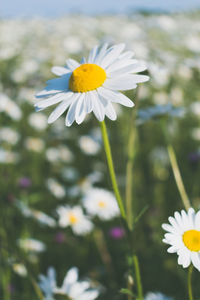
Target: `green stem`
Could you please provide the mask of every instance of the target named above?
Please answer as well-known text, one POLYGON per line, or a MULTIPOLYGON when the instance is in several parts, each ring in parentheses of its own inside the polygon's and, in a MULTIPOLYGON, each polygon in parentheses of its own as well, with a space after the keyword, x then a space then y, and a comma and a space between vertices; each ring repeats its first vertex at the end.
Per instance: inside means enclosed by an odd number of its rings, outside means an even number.
MULTIPOLYGON (((133 251, 132 243, 130 235, 132 233, 129 231, 126 213, 125 212, 124 205, 121 198, 117 183, 113 162, 110 146, 105 121, 101 122, 100 121, 102 136, 104 142, 104 146, 108 164, 109 171, 112 183, 113 188, 118 204, 121 214, 122 217, 125 222, 124 221, 125 228, 127 232, 129 244, 130 246, 131 253, 132 255, 133 251)), ((139 300, 142 300, 143 298, 142 288, 140 272, 138 259, 136 255, 134 255, 133 258, 133 262, 135 267, 136 279, 138 294, 139 300)))
POLYGON ((187 211, 191 206, 189 199, 184 186, 182 178, 179 167, 177 161, 176 155, 174 150, 172 146, 173 145, 168 145, 167 148, 173 172, 176 183, 178 189, 184 206, 187 211))
MULTIPOLYGON (((133 230, 133 221, 134 217, 133 212, 133 197, 132 193, 133 177, 133 165, 136 152, 136 135, 137 133, 135 125, 134 127, 134 122, 136 115, 137 109, 131 111, 130 123, 130 127, 128 143, 128 160, 126 168, 126 206, 127 220, 128 226, 131 231, 133 230)), ((138 94, 137 92, 135 99, 135 103, 137 104, 138 98, 138 94)))
POLYGON ((105 121, 101 122, 100 123, 101 129, 104 146, 107 159, 108 166, 111 179, 113 188, 116 198, 120 211, 121 215, 124 220, 126 220, 126 215, 123 202, 122 201, 118 187, 118 186, 115 173, 113 162, 110 145, 107 132, 105 121))
POLYGON ((189 300, 195 300, 193 299, 192 288, 192 277, 193 265, 191 264, 188 270, 188 290, 189 300))
POLYGON ((175 152, 173 147, 169 142, 169 140, 166 129, 166 125, 165 121, 160 123, 162 124, 161 125, 165 139, 167 143, 167 149, 170 161, 170 162, 173 172, 176 184, 181 197, 181 199, 186 210, 188 210, 191 206, 191 204, 188 196, 186 192, 185 188, 181 174, 178 164, 175 152))
POLYGON ((139 264, 138 258, 135 254, 133 257, 133 261, 135 268, 135 273, 137 286, 138 292, 137 290, 138 294, 138 299, 141 300, 143 299, 143 293, 141 279, 140 269, 139 264))

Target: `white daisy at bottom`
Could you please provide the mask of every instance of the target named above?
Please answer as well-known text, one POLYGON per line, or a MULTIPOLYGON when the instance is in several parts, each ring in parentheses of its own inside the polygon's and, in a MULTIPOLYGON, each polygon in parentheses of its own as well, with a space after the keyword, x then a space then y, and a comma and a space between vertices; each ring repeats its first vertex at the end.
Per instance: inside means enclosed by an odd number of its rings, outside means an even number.
POLYGON ((88 217, 83 214, 83 211, 81 207, 79 206, 69 207, 71 206, 61 206, 57 208, 57 212, 59 217, 59 225, 62 227, 66 227, 70 226, 71 227, 73 232, 78 235, 84 235, 92 231, 93 227, 93 224, 88 217))
POLYGON ((72 59, 67 59, 66 63, 67 67, 53 67, 52 72, 60 78, 58 78, 47 81, 47 87, 35 96, 41 100, 35 104, 37 112, 53 105, 58 104, 51 114, 48 119, 48 123, 53 123, 68 109, 65 120, 66 126, 71 126, 74 121, 78 124, 82 123, 88 113, 93 111, 96 117, 99 121, 103 121, 106 115, 110 120, 116 120, 117 116, 112 103, 118 103, 128 107, 135 106, 131 100, 119 91, 131 90, 136 88, 138 83, 148 81, 149 77, 144 75, 138 75, 137 73, 146 70, 146 66, 141 62, 133 58, 134 54, 132 51, 124 51, 125 45, 120 43, 109 48, 107 44, 103 44, 101 48, 97 46, 92 49, 87 60, 83 59, 80 63, 72 59))
POLYGON ((78 281, 78 269, 75 267, 71 268, 66 274, 61 287, 57 287, 56 278, 56 273, 54 268, 50 267, 47 272, 47 276, 41 275, 39 277, 40 280, 39 285, 45 296, 45 300, 55 300, 54 295, 61 295, 66 296, 67 299, 74 300, 93 300, 97 298, 100 292, 96 289, 91 289, 91 282, 87 280, 82 281, 78 281))
POLYGON ((168 297, 160 293, 156 293, 150 292, 146 295, 145 300, 173 300, 173 298, 168 297))
POLYGON ((88 214, 92 215, 93 216, 98 216, 100 219, 105 220, 109 220, 119 215, 119 210, 116 199, 112 193, 106 190, 99 188, 91 188, 85 195, 83 199, 83 204, 88 214))
POLYGON ((164 236, 163 242, 169 244, 170 246, 167 251, 170 253, 178 253, 178 264, 183 266, 183 268, 186 268, 192 263, 197 270, 200 271, 200 210, 196 214, 193 208, 189 208, 188 212, 183 211, 182 209, 181 213, 177 212, 174 213, 174 217, 169 217, 169 224, 163 224, 162 227, 167 232, 164 236))

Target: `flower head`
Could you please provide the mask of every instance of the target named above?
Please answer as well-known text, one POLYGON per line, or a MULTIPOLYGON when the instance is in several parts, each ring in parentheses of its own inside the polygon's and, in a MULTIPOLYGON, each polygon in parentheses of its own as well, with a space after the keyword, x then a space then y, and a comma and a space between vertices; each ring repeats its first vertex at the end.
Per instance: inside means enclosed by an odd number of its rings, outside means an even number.
POLYGON ((122 239, 124 237, 125 233, 124 229, 122 227, 118 226, 111 228, 109 232, 110 235, 113 239, 118 240, 122 239))
POLYGON ((36 95, 37 98, 45 98, 34 105, 37 111, 58 103, 60 103, 48 118, 48 123, 52 123, 56 120, 68 109, 65 121, 66 126, 71 126, 74 121, 78 124, 82 123, 86 115, 93 111, 96 117, 99 121, 103 121, 106 116, 112 120, 117 118, 116 113, 113 107, 112 102, 121 104, 128 107, 132 107, 134 105, 132 101, 118 90, 122 91, 129 90, 136 88, 138 83, 147 81, 150 77, 143 75, 134 74, 146 70, 146 66, 133 58, 134 53, 130 51, 123 52, 125 45, 121 44, 115 45, 109 48, 106 43, 101 47, 94 47, 90 53, 87 61, 84 59, 79 63, 71 58, 66 61, 67 67, 53 67, 52 72, 61 77, 47 81, 47 87, 36 95))
POLYGON ((166 296, 160 293, 153 293, 151 292, 146 295, 145 300, 173 300, 173 299, 166 296))
POLYGON ((109 220, 119 215, 119 209, 115 198, 113 194, 110 192, 106 190, 98 188, 91 188, 85 195, 83 199, 83 204, 88 213, 93 216, 98 216, 100 219, 105 220, 109 220))
POLYGON ((170 246, 167 251, 170 253, 178 253, 178 264, 182 265, 185 269, 192 263, 200 272, 200 210, 196 214, 193 208, 190 208, 186 213, 183 209, 180 214, 179 212, 174 212, 174 217, 169 217, 169 224, 162 224, 163 229, 167 232, 164 237, 163 242, 169 244, 170 246))
POLYGON ((97 298, 100 292, 96 289, 91 289, 91 285, 90 281, 78 281, 78 269, 75 267, 71 268, 66 274, 61 287, 57 287, 56 278, 56 273, 53 267, 49 268, 47 272, 47 276, 41 275, 39 277, 40 281, 39 283, 40 287, 45 295, 45 300, 54 300, 54 295, 63 295, 68 297, 69 299, 74 300, 82 300, 86 299, 89 300, 93 300, 97 298))
POLYGON ((71 226, 73 232, 78 235, 83 235, 88 233, 92 230, 93 226, 92 222, 90 221, 88 217, 84 215, 81 207, 79 206, 69 207, 71 206, 61 206, 57 208, 57 212, 59 216, 59 225, 62 227, 66 227, 71 226))

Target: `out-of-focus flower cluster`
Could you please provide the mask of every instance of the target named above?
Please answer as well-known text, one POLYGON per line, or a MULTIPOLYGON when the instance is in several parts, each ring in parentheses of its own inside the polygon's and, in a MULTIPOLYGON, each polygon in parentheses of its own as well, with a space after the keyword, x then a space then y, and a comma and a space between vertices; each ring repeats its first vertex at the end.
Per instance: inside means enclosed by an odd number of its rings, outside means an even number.
MULTIPOLYGON (((136 120, 138 127, 138 145, 137 162, 134 167, 134 208, 140 210, 149 202, 152 206, 144 220, 141 237, 149 227, 147 245, 143 239, 138 239, 138 248, 142 258, 152 264, 142 273, 150 279, 157 278, 157 287, 161 279, 155 266, 161 254, 157 229, 164 218, 164 212, 177 208, 177 192, 170 178, 169 161, 163 137, 157 122, 150 122, 167 116, 169 135, 179 152, 181 164, 186 175, 186 185, 191 186, 193 202, 198 204, 200 191, 196 180, 200 158, 200 136, 199 119, 200 113, 199 92, 200 64, 199 60, 200 48, 200 26, 199 13, 193 14, 164 15, 103 16, 99 17, 83 16, 69 16, 65 18, 52 20, 39 19, 25 20, 0 20, 0 158, 1 196, 0 213, 5 225, 13 253, 21 251, 36 270, 46 270, 50 261, 54 264, 55 258, 60 275, 73 265, 81 265, 81 272, 87 273, 91 271, 92 277, 101 281, 108 290, 107 299, 115 297, 109 289, 119 289, 122 285, 123 262, 119 261, 113 270, 112 256, 123 255, 125 246, 124 239, 125 233, 119 221, 119 211, 113 196, 102 149, 101 134, 96 121, 90 115, 81 127, 75 125, 70 128, 65 128, 62 118, 51 125, 47 125, 47 112, 34 112, 33 105, 36 101, 34 97, 36 90, 40 91, 44 84, 44 80, 51 78, 50 68, 55 65, 65 65, 65 60, 69 57, 79 59, 97 44, 105 42, 112 43, 126 43, 127 49, 134 51, 137 57, 147 63, 150 79, 149 83, 140 87, 138 92, 139 100, 136 120), (116 275, 114 282, 105 276, 105 268, 116 275), (146 255, 144 250, 157 243, 159 247, 149 251, 154 257, 146 255), (98 244, 103 245, 102 236, 108 244, 108 250, 104 246, 99 249, 98 244), (96 239, 96 247, 91 241, 94 235, 96 239), (95 232, 101 227, 103 233, 95 232), (172 121, 181 114, 177 122, 172 121), (105 266, 100 268, 104 259, 105 266)), ((116 105, 118 117, 115 127, 110 125, 109 130, 120 189, 125 189, 125 165, 127 161, 126 150, 129 125, 129 111, 116 105)), ((24 262, 12 257, 10 264, 16 273, 26 277, 27 273, 24 262)), ((171 279, 174 262, 169 259, 162 266, 171 279)), ((150 293, 144 299, 169 299, 161 294, 150 293)), ((15 291, 15 299, 28 299, 29 294, 24 294, 24 298, 15 291)), ((41 283, 44 289, 51 286, 42 276, 41 283)), ((127 93, 134 100, 134 94, 127 93)), ((169 290, 168 295, 174 295, 169 290)))

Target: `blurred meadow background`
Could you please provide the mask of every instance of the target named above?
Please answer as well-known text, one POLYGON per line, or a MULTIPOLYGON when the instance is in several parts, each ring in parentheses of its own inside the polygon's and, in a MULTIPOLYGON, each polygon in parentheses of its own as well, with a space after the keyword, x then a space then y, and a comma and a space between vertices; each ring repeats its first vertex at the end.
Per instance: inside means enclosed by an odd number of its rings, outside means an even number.
MULTIPOLYGON (((133 50, 137 58, 145 61, 148 67, 149 82, 140 86, 136 92, 131 91, 126 94, 136 103, 136 108, 130 109, 116 106, 118 117, 116 123, 106 119, 120 190, 124 198, 126 181, 126 167, 128 160, 128 140, 130 128, 135 127, 134 165, 133 170, 133 207, 135 216, 144 211, 136 227, 134 241, 140 263, 144 292, 160 292, 177 300, 187 300, 186 273, 177 263, 177 256, 168 254, 162 240, 164 233, 160 225, 175 211, 183 208, 168 157, 166 140, 162 130, 161 121, 149 112, 148 108, 157 106, 161 111, 164 105, 176 107, 178 114, 163 117, 167 127, 168 138, 175 150, 185 186, 194 208, 200 209, 200 101, 200 9, 199 1, 189 3, 165 3, 164 6, 152 1, 146 2, 120 1, 119 7, 105 1, 95 6, 95 2, 86 1, 85 5, 80 1, 73 1, 71 5, 65 1, 58 1, 54 8, 46 3, 30 6, 19 0, 19 6, 8 1, 2 4, 0 24, 0 300, 38 300, 33 288, 33 278, 38 282, 39 274, 46 274, 49 266, 53 266, 57 273, 57 280, 60 286, 67 271, 74 266, 78 266, 80 278, 90 278, 94 287, 100 290, 98 299, 113 300, 129 298, 118 291, 123 287, 126 288, 128 275, 126 271, 129 262, 125 255, 127 250, 125 234, 118 216, 105 220, 98 217, 90 217, 94 228, 86 235, 77 234, 70 227, 64 228, 59 227, 57 210, 60 205, 80 206, 86 214, 82 201, 85 193, 94 186, 111 191, 111 184, 108 172, 98 122, 91 113, 81 126, 75 125, 69 128, 64 127, 64 116, 51 125, 47 125, 47 117, 51 110, 35 113, 34 108, 34 94, 44 87, 45 81, 54 77, 50 69, 55 65, 65 66, 65 59, 70 57, 80 60, 82 56, 87 56, 91 48, 100 43, 125 43, 128 50, 133 50), (135 112, 134 120, 130 117, 135 112)), ((194 272, 195 299, 200 299, 199 274, 194 272)))

